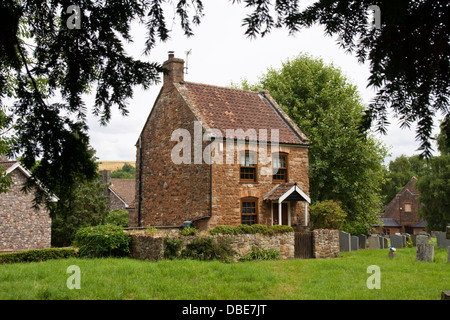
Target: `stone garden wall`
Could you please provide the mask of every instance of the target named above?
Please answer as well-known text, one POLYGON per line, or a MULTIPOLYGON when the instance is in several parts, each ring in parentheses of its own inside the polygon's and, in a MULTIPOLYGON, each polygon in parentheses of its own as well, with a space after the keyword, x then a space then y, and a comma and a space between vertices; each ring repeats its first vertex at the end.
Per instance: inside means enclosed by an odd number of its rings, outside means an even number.
POLYGON ((332 229, 313 229, 314 248, 313 249, 315 259, 330 258, 334 258, 338 255, 340 251, 339 244, 339 231, 332 229))
MULTIPOLYGON (((222 235, 204 235, 204 237, 209 237, 218 240, 222 238, 227 240, 232 248, 237 252, 236 260, 251 251, 254 247, 267 250, 273 249, 279 251, 282 259, 294 258, 294 232, 280 233, 272 235, 265 235, 260 233, 254 234, 222 235)), ((131 233, 131 238, 130 253, 131 257, 136 259, 157 261, 162 259, 164 254, 166 233, 162 234, 131 233)), ((197 236, 180 236, 176 237, 183 240, 183 248, 197 236)))

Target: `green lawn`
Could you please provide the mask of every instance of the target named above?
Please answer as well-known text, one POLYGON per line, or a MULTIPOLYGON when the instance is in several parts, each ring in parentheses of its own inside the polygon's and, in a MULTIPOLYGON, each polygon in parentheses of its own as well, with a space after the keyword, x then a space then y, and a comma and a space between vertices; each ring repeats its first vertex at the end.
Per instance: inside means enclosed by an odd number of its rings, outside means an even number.
POLYGON ((388 259, 388 250, 365 250, 343 253, 340 258, 323 260, 292 260, 231 263, 190 261, 186 260, 153 262, 128 259, 81 259, 53 260, 37 263, 0 265, 0 299, 172 299, 176 300, 219 299, 223 300, 298 299, 440 299, 441 291, 450 290, 450 265, 447 261, 447 252, 443 249, 435 249, 435 263, 415 262, 415 248, 398 249, 398 257, 392 260, 388 259), (81 289, 68 290, 66 283, 69 276, 66 272, 69 265, 78 265, 81 271, 81 289), (369 276, 366 268, 371 265, 378 265, 381 271, 381 289, 367 289, 366 282, 369 276))

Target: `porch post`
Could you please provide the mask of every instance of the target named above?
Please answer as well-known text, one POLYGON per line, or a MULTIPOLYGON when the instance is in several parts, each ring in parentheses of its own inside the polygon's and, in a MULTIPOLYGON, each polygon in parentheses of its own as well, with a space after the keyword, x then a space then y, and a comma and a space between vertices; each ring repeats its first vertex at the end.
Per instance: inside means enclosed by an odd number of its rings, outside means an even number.
POLYGON ((271 217, 271 225, 273 225, 273 201, 270 202, 271 217))
POLYGON ((304 226, 308 226, 308 203, 309 202, 305 201, 305 219, 304 226))
POLYGON ((291 226, 291 202, 288 202, 288 226, 291 226))
POLYGON ((279 207, 278 212, 278 224, 281 225, 282 225, 282 203, 283 202, 279 201, 278 206, 279 207))

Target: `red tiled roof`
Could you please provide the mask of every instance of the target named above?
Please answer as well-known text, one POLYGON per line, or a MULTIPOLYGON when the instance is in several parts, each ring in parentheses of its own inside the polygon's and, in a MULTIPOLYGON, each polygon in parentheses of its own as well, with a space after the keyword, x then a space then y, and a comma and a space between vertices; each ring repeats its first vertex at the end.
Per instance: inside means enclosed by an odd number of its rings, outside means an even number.
MULTIPOLYGON (((279 129, 279 142, 290 144, 307 144, 308 140, 306 137, 281 109, 267 92, 257 92, 231 88, 186 82, 180 86, 180 88, 200 114, 208 126, 213 129, 220 129, 224 138, 226 135, 226 129, 241 129, 245 132, 249 129, 254 129, 258 136, 260 128, 267 130, 268 141, 271 141, 270 129, 279 129)), ((257 136, 258 141, 264 141, 264 139, 257 136)))
POLYGON ((18 162, 16 161, 0 161, 0 165, 2 165, 5 169, 6 170, 7 170, 12 166, 18 162))
POLYGON ((135 180, 133 179, 122 179, 112 178, 110 187, 127 205, 131 207, 134 203, 135 197, 135 180))

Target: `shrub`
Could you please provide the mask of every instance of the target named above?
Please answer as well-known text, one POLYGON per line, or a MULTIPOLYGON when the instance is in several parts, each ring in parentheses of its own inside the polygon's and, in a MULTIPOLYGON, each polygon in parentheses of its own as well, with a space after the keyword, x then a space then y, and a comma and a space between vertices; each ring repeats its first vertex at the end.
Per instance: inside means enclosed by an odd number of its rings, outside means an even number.
POLYGON ((182 258, 192 259, 204 261, 217 260, 224 262, 231 262, 233 258, 236 253, 227 242, 222 239, 216 242, 213 238, 201 237, 193 240, 193 241, 186 245, 186 248, 182 250, 181 255, 182 258))
POLYGON ((9 253, 0 254, 0 264, 14 263, 31 262, 36 262, 43 261, 51 259, 64 259, 73 257, 77 257, 77 251, 73 248, 47 248, 45 249, 40 249, 23 251, 19 252, 9 253))
POLYGON ((255 233, 269 234, 273 234, 273 230, 269 229, 270 228, 265 225, 258 224, 254 224, 250 227, 255 230, 255 233))
POLYGON ((257 232, 256 229, 252 228, 252 226, 244 224, 241 224, 241 225, 234 227, 237 229, 237 233, 240 234, 255 234, 257 232))
POLYGON ((150 234, 157 234, 159 232, 157 228, 149 226, 147 226, 146 230, 145 228, 145 233, 150 234))
POLYGON ((341 203, 337 201, 330 200, 328 201, 323 201, 311 206, 310 211, 310 222, 311 226, 315 229, 319 228, 332 229, 342 229, 344 223, 347 216, 347 214, 341 207, 341 203))
POLYGON ((79 255, 82 257, 105 257, 112 256, 117 257, 129 255, 129 249, 130 235, 124 232, 121 227, 108 224, 106 225, 100 225, 91 227, 87 227, 79 229, 75 236, 74 243, 79 249, 79 255))
POLYGON ((270 231, 271 230, 275 233, 283 233, 294 232, 294 230, 291 226, 283 225, 274 225, 270 227, 270 231))
POLYGON ((168 235, 165 239, 165 245, 164 258, 172 260, 178 258, 179 254, 180 249, 181 250, 183 242, 182 240, 175 238, 169 238, 168 235))
POLYGON ((237 234, 237 229, 234 227, 227 225, 220 225, 208 231, 211 235, 224 234, 237 234))
POLYGON ((243 261, 262 260, 276 260, 280 259, 280 252, 276 250, 272 249, 267 249, 269 250, 257 248, 254 247, 250 252, 240 258, 239 261, 243 261))
POLYGON ((197 231, 198 230, 192 227, 187 227, 185 228, 181 231, 181 234, 184 236, 196 235, 197 231))
POLYGON ((128 227, 128 211, 123 209, 116 209, 109 211, 109 212, 105 219, 105 224, 110 224, 119 226, 124 227, 128 227))

